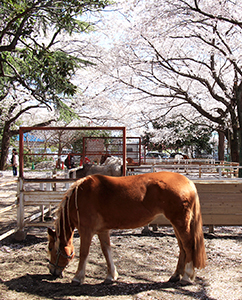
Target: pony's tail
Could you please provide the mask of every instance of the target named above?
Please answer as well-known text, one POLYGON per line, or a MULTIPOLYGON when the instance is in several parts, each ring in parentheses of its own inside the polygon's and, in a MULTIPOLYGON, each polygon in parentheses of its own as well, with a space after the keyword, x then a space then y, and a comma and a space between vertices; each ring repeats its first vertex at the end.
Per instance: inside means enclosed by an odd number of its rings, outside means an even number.
POLYGON ((193 208, 193 218, 191 222, 191 231, 194 238, 193 260, 194 267, 198 268, 204 268, 206 265, 206 259, 207 259, 204 242, 203 227, 202 218, 199 199, 197 192, 196 193, 195 198, 195 202, 193 208))

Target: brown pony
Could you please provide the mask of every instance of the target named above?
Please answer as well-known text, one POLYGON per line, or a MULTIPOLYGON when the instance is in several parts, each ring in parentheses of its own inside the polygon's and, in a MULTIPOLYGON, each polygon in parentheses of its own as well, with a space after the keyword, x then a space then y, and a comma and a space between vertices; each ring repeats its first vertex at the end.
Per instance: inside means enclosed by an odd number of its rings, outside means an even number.
POLYGON ((73 281, 82 284, 84 280, 86 263, 92 238, 94 234, 98 235, 108 268, 106 283, 117 279, 118 275, 111 255, 110 238, 110 229, 124 229, 141 227, 149 223, 160 214, 164 214, 166 218, 170 220, 175 232, 180 250, 178 262, 176 270, 169 280, 173 282, 179 281, 186 282, 193 280, 195 275, 194 268, 205 268, 206 257, 202 227, 202 220, 198 195, 194 184, 181 174, 169 172, 159 172, 125 177, 112 177, 101 175, 93 175, 80 179, 74 183, 65 195, 60 205, 58 218, 56 224, 56 232, 48 228, 49 238, 49 251, 50 255, 49 268, 51 273, 56 276, 62 276, 62 272, 68 263, 74 256, 74 247, 72 243, 75 227, 79 232, 81 240, 79 265, 73 281))

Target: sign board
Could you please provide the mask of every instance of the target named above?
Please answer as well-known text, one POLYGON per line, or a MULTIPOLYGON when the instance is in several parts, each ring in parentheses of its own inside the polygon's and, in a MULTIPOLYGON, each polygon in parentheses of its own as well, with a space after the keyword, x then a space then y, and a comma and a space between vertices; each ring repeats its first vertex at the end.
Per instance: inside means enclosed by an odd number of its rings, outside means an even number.
POLYGON ((87 139, 86 142, 86 154, 89 159, 93 162, 95 162, 99 163, 102 155, 104 151, 105 148, 104 141, 103 139, 87 139))

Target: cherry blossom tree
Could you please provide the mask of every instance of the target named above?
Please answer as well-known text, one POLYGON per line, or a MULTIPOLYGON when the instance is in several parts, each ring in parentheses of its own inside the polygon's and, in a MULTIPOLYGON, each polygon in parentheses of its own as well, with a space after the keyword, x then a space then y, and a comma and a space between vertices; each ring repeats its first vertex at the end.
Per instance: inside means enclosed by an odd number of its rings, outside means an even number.
POLYGON ((106 91, 113 86, 112 93, 116 99, 121 99, 123 104, 127 104, 140 114, 133 120, 148 124, 152 119, 165 123, 168 119, 184 116, 191 122, 200 118, 202 125, 210 126, 227 137, 231 148, 231 157, 233 161, 239 161, 239 149, 240 151, 240 160, 242 164, 242 97, 242 73, 241 54, 242 20, 240 15, 241 1, 195 0, 141 0, 139 1, 121 1, 120 8, 120 18, 116 18, 112 25, 112 31, 109 30, 107 35, 114 44, 104 45, 105 59, 98 68, 111 78, 106 91))
POLYGON ((84 14, 100 11, 110 3, 106 0, 93 0, 83 1, 75 0, 59 1, 31 0, 21 1, 13 0, 11 1, 1 1, 0 14, 1 21, 0 26, 0 122, 1 150, 0 169, 4 168, 11 136, 15 133, 14 127, 18 119, 35 108, 44 108, 56 111, 56 115, 68 110, 73 112, 71 98, 77 92, 77 86, 73 84, 72 78, 78 68, 91 64, 87 56, 86 45, 80 38, 80 34, 91 30, 93 24, 84 14), (78 39, 74 39, 78 33, 78 39))

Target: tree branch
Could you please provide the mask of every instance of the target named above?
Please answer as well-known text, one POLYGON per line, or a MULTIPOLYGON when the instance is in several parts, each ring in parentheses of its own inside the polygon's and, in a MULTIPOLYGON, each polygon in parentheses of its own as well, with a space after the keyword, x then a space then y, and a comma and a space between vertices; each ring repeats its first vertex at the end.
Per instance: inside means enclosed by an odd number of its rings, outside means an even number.
POLYGON ((179 0, 186 5, 193 11, 198 12, 198 13, 211 19, 214 19, 224 21, 230 23, 234 25, 238 25, 241 29, 242 27, 242 22, 237 21, 232 18, 231 19, 221 15, 217 15, 209 13, 204 11, 199 8, 198 0, 194 0, 195 7, 194 7, 190 5, 185 1, 183 0, 179 0))
MULTIPOLYGON (((53 122, 57 120, 54 119, 50 119, 50 120, 36 124, 32 126, 33 128, 40 127, 45 127, 49 125, 53 122)), ((10 133, 11 137, 16 135, 19 134, 19 130, 11 130, 10 133)))

